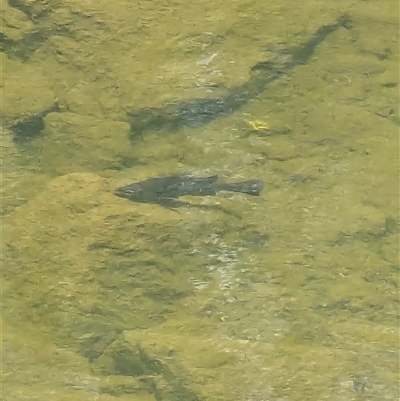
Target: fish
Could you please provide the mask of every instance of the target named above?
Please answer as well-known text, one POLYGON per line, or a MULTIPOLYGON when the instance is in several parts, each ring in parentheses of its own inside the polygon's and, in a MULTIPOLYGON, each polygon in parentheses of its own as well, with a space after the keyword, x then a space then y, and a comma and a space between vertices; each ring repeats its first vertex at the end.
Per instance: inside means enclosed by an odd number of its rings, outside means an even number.
MULTIPOLYGON (((150 178, 139 182, 116 188, 113 193, 119 197, 127 199, 134 202, 143 203, 169 204, 180 197, 185 195, 196 196, 215 196, 218 192, 223 191, 238 192, 253 196, 259 196, 264 186, 263 181, 259 179, 237 182, 226 183, 218 181, 218 175, 214 175, 205 177, 198 177, 188 173, 179 174, 161 177, 150 178)), ((175 203, 176 207, 183 204, 175 203)))
POLYGON ((131 141, 141 138, 147 132, 174 133, 184 127, 191 128, 197 128, 205 126, 218 118, 230 115, 256 99, 265 91, 270 84, 282 77, 287 76, 298 66, 307 64, 314 54, 319 45, 323 43, 331 34, 341 28, 352 29, 354 24, 348 15, 344 14, 331 24, 320 26, 308 40, 296 47, 287 49, 283 52, 287 55, 284 62, 262 61, 258 62, 250 68, 249 75, 250 79, 239 85, 231 87, 226 93, 216 97, 197 98, 186 100, 172 100, 160 107, 145 107, 138 110, 127 111, 127 120, 130 125, 130 132, 129 136, 131 141))

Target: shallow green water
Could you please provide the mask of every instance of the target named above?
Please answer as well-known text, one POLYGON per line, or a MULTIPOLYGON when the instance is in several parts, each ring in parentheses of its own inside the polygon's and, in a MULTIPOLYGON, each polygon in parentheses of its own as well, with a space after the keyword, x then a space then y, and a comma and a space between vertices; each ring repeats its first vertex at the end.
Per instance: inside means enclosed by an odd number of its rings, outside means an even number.
POLYGON ((62 2, 5 4, 3 12, 2 83, 2 269, 3 399, 8 400, 253 400, 397 400, 399 371, 398 336, 399 303, 398 128, 398 12, 391 1, 324 4, 289 2, 199 2, 195 5, 183 2, 62 2), (151 129, 140 138, 131 136, 127 114, 147 107, 160 108, 176 100, 217 97, 249 80, 252 66, 266 59, 278 66, 287 62, 288 52, 306 42, 322 26, 332 24, 346 12, 352 25, 334 32, 319 45, 311 59, 273 82, 258 96, 234 112, 198 128, 182 127, 175 132, 151 129), (266 187, 259 198, 224 193, 214 198, 185 198, 194 206, 173 211, 157 205, 135 204, 112 195, 115 187, 154 176, 192 170, 199 174, 218 174, 226 180, 263 179, 266 187), (18 141, 10 128, 17 117, 43 112, 57 103, 62 111, 44 116, 45 128, 36 136, 18 141))

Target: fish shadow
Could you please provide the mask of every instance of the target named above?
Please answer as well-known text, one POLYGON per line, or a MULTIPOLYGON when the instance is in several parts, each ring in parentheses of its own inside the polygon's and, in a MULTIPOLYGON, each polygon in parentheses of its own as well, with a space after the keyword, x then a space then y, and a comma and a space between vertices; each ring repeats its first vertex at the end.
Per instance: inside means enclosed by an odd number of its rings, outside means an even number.
POLYGON ((218 211, 224 211, 225 209, 219 205, 209 205, 195 204, 174 199, 168 198, 161 198, 156 201, 146 201, 138 202, 132 199, 131 202, 146 204, 151 204, 158 205, 175 212, 180 213, 178 209, 182 208, 193 209, 197 209, 207 211, 215 210, 218 211))

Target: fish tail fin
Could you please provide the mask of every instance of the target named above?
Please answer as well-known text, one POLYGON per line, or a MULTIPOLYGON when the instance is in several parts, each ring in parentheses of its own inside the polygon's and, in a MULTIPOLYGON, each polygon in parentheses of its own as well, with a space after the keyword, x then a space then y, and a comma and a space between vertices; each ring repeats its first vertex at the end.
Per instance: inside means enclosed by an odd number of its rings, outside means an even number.
POLYGON ((234 183, 229 183, 219 184, 216 188, 217 192, 221 191, 225 191, 238 192, 247 194, 255 196, 259 196, 262 189, 264 185, 262 180, 250 180, 242 182, 234 183))

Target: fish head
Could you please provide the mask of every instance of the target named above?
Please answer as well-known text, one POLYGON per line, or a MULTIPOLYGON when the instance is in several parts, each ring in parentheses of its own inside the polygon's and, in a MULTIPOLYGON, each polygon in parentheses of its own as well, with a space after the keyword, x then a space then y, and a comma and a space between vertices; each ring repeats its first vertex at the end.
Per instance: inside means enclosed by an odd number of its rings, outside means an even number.
POLYGON ((114 194, 119 197, 129 199, 140 199, 143 194, 143 189, 141 185, 137 183, 133 183, 135 184, 126 185, 126 186, 119 187, 114 190, 114 194))

